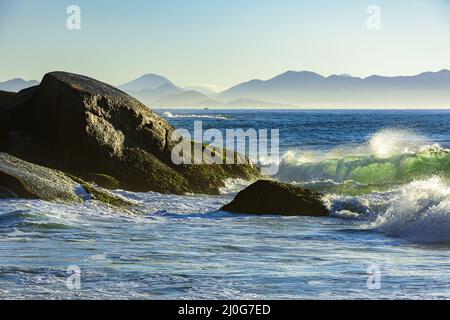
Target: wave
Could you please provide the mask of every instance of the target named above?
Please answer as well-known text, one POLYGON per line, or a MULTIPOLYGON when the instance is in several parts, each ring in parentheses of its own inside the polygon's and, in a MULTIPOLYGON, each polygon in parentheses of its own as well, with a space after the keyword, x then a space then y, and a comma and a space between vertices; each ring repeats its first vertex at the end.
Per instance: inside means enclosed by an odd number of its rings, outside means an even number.
POLYGON ((249 186, 252 182, 252 181, 242 179, 238 178, 232 178, 225 180, 223 188, 219 188, 220 194, 225 195, 233 195, 244 189, 249 186))
POLYGON ((287 152, 280 164, 279 180, 300 181, 303 186, 325 192, 324 200, 334 216, 353 221, 364 229, 376 230, 387 235, 419 243, 450 243, 450 151, 432 143, 427 139, 409 131, 397 130, 382 130, 371 137, 365 144, 348 149, 334 150, 332 154, 287 152))
POLYGON ((333 216, 341 218, 359 221, 362 229, 379 231, 387 235, 418 243, 450 243, 450 187, 449 180, 436 176, 425 179, 413 181, 409 183, 384 192, 377 192, 362 196, 355 197, 344 195, 329 194, 324 198, 333 216))
POLYGON ((206 115, 186 114, 174 114, 170 112, 164 112, 163 115, 164 117, 169 118, 192 118, 209 119, 213 119, 228 120, 228 118, 224 116, 220 115, 206 115))
POLYGON ((441 147, 437 144, 430 144, 428 140, 408 131, 396 130, 384 130, 374 135, 366 144, 350 149, 338 149, 326 154, 306 152, 287 151, 279 165, 279 171, 276 177, 281 180, 289 182, 308 182, 316 180, 331 180, 338 183, 350 181, 356 184, 364 184, 364 186, 376 186, 410 182, 415 179, 425 178, 434 175, 438 175, 446 177, 450 175, 450 151, 441 147))
POLYGON ((384 232, 389 235, 396 236, 415 242, 450 243, 450 186, 446 181, 439 177, 433 177, 427 180, 415 181, 401 188, 396 195, 388 201, 388 207, 386 211, 378 216, 376 220, 368 226, 384 232))

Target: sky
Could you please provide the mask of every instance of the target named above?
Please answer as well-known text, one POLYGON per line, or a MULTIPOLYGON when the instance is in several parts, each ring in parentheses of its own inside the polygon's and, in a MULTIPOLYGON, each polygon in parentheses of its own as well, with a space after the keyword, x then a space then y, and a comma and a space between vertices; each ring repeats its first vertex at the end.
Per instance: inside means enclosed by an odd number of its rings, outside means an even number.
POLYGON ((0 82, 17 77, 40 80, 48 71, 60 70, 84 74, 114 85, 119 85, 146 73, 161 74, 180 86, 207 84, 221 90, 250 79, 268 79, 287 70, 309 70, 325 75, 344 73, 364 77, 372 74, 389 75, 411 75, 426 71, 436 71, 450 68, 450 0, 316 0, 312 1, 292 0, 162 0, 0 0, 0 82), (68 5, 77 5, 81 10, 81 30, 69 30, 65 24, 70 15, 66 12, 68 5), (366 11, 371 4, 380 7, 380 29, 367 28, 367 20, 371 17, 366 11))

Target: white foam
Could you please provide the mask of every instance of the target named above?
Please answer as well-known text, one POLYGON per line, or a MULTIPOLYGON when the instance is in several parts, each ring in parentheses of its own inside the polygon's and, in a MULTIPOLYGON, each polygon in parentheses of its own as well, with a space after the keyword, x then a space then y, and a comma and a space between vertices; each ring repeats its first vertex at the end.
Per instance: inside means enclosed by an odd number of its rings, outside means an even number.
POLYGON ((450 242, 450 187, 448 183, 439 177, 432 177, 425 180, 415 181, 400 188, 395 196, 388 200, 389 205, 386 211, 378 216, 378 218, 370 226, 391 235, 419 242, 450 242))
POLYGON ((251 184, 252 182, 247 180, 236 178, 238 179, 229 179, 225 180, 224 185, 225 183, 224 187, 220 188, 219 189, 220 193, 226 195, 228 195, 236 193, 242 190, 251 184))
POLYGON ((379 158, 383 159, 391 157, 395 155, 405 154, 409 153, 410 154, 419 152, 421 149, 430 145, 430 141, 425 137, 410 130, 398 129, 384 129, 373 135, 368 142, 368 145, 372 154, 379 158))
POLYGON ((163 116, 167 118, 192 118, 209 119, 213 119, 228 120, 228 118, 224 116, 218 115, 206 115, 186 114, 174 114, 170 112, 167 111, 163 113, 163 116))
MULTIPOLYGON (((284 153, 279 162, 279 170, 276 177, 286 182, 300 181, 307 182, 314 180, 332 179, 339 182, 343 182, 343 179, 353 179, 345 175, 341 176, 338 174, 349 173, 352 168, 347 166, 355 165, 354 169, 358 170, 359 166, 367 166, 373 163, 377 164, 383 161, 389 162, 391 158, 404 155, 413 156, 417 154, 426 154, 431 155, 444 152, 450 152, 450 150, 444 149, 438 143, 433 143, 425 137, 410 130, 392 129, 385 129, 376 133, 360 144, 351 144, 338 147, 328 151, 323 151, 292 149, 284 153), (338 166, 342 170, 333 169, 333 165, 328 161, 336 161, 334 165, 338 166), (348 167, 346 171, 341 166, 348 167), (355 162, 360 160, 360 163, 355 162)), ((396 161, 391 162, 394 166, 396 161)), ((403 168, 397 168, 401 171, 403 168)))

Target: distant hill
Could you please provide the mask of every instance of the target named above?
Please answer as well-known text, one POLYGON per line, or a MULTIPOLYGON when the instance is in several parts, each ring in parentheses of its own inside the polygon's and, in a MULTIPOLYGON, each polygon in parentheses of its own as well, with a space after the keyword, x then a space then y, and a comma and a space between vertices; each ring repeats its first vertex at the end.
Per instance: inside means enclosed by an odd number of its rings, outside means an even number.
POLYGON ((187 107, 219 108, 289 108, 293 107, 293 105, 273 103, 248 99, 238 99, 226 103, 212 99, 207 96, 195 91, 189 91, 181 93, 168 95, 162 98, 153 104, 155 107, 162 108, 187 107))
POLYGON ((171 83, 166 83, 155 89, 148 89, 137 91, 130 90, 126 91, 129 94, 144 103, 148 105, 153 105, 157 101, 162 98, 168 95, 177 94, 184 91, 171 83))
POLYGON ((153 90, 158 88, 165 84, 174 85, 171 81, 162 76, 154 74, 146 74, 136 79, 122 85, 118 86, 118 88, 126 92, 131 91, 139 91, 152 89, 153 90))
POLYGON ((196 91, 205 95, 212 96, 218 93, 209 86, 205 85, 193 85, 182 88, 186 91, 196 91))
POLYGON ((183 88, 176 86, 173 82, 162 76, 151 74, 146 74, 139 78, 118 87, 120 89, 126 92, 151 107, 200 107, 204 105, 208 107, 216 107, 225 106, 227 105, 212 99, 209 95, 218 94, 205 85, 196 85, 183 88))
POLYGON ((295 107, 318 108, 429 108, 450 107, 450 70, 442 70, 438 72, 426 72, 413 76, 399 76, 393 77, 374 75, 365 78, 355 77, 348 74, 333 75, 326 77, 310 71, 287 71, 268 80, 261 80, 257 79, 236 85, 227 90, 218 93, 213 91, 208 85, 196 85, 183 88, 177 86, 165 77, 153 74, 148 74, 118 87, 151 107, 205 107, 218 108, 222 107, 251 108, 291 108, 295 107))
POLYGON ((348 75, 334 75, 327 77, 322 76, 316 73, 305 71, 299 72, 289 71, 266 81, 260 80, 253 80, 235 86, 219 94, 216 99, 227 102, 238 99, 246 99, 259 100, 276 103, 282 103, 305 107, 353 107, 357 108, 376 107, 422 107, 426 108, 439 107, 450 107, 450 70, 442 70, 438 72, 427 72, 414 76, 387 77, 375 75, 364 78, 353 77, 348 75))
MULTIPOLYGON (((154 74, 147 74, 117 87, 151 107, 167 108, 171 107, 238 108, 291 108, 295 107, 316 108, 450 108, 450 70, 442 70, 437 72, 426 72, 412 76, 397 76, 393 77, 374 75, 365 78, 355 77, 347 74, 333 75, 326 77, 310 71, 287 71, 268 80, 261 80, 257 79, 236 85, 222 92, 215 92, 210 85, 194 85, 183 88, 179 87, 165 77, 154 74)), ((40 84, 34 80, 28 81, 17 78, 0 83, 0 91, 18 92, 23 89, 40 84)))
POLYGON ((39 82, 34 80, 27 81, 20 78, 16 78, 11 80, 0 82, 0 90, 4 91, 17 92, 19 91, 39 84, 39 82))
POLYGON ((196 91, 186 91, 186 92, 175 94, 171 94, 164 97, 155 102, 154 106, 163 108, 178 107, 190 107, 199 105, 203 102, 212 100, 209 97, 196 91))

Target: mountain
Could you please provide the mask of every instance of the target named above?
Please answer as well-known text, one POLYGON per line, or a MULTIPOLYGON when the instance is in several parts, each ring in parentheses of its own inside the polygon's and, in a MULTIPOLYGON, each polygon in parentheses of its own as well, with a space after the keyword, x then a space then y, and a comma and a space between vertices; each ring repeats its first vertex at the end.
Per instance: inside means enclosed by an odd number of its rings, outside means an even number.
POLYGON ((165 96, 174 94, 178 94, 184 91, 171 83, 165 83, 155 89, 148 89, 137 91, 130 90, 126 91, 129 94, 139 100, 145 104, 152 105, 158 100, 165 96))
POLYGON ((195 85, 182 88, 179 87, 165 77, 153 74, 146 74, 141 77, 118 87, 118 88, 139 100, 149 106, 164 107, 200 107, 204 105, 210 107, 215 107, 226 106, 226 104, 213 100, 207 95, 212 94, 218 94, 207 86, 209 85, 195 85))
POLYGON ((209 97, 196 91, 188 91, 180 93, 168 95, 160 99, 154 103, 155 107, 163 108, 180 107, 189 107, 201 105, 202 102, 209 101, 213 101, 209 97))
POLYGON ((266 81, 260 80, 252 80, 235 86, 219 94, 216 98, 222 101, 230 101, 238 99, 245 99, 260 100, 269 102, 290 104, 303 107, 353 107, 357 108, 376 107, 422 107, 426 108, 439 107, 450 107, 450 70, 442 70, 438 72, 427 72, 412 76, 391 77, 374 75, 366 78, 360 78, 347 75, 334 75, 327 77, 312 72, 304 71, 299 72, 289 71, 266 81))
POLYGON ((226 103, 212 99, 196 91, 187 91, 182 93, 169 95, 162 98, 154 103, 155 107, 163 108, 186 107, 218 108, 289 108, 293 107, 293 105, 273 103, 249 99, 238 99, 226 103))
POLYGON ((139 91, 151 89, 153 90, 158 88, 165 84, 174 85, 171 81, 162 76, 154 74, 146 74, 136 79, 122 85, 118 86, 119 89, 126 92, 131 91, 139 91))
POLYGON ((19 91, 39 84, 39 82, 34 80, 27 81, 20 78, 17 78, 3 82, 0 82, 0 90, 4 91, 17 92, 19 91))
POLYGON ((212 86, 206 85, 192 85, 182 88, 186 91, 196 91, 205 95, 213 95, 217 94, 217 92, 212 86))

